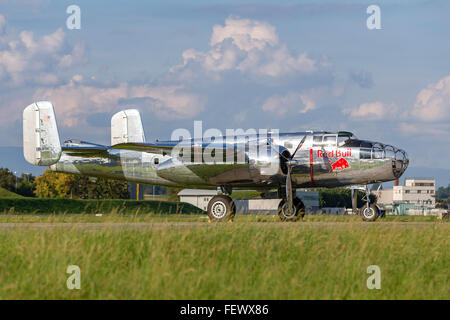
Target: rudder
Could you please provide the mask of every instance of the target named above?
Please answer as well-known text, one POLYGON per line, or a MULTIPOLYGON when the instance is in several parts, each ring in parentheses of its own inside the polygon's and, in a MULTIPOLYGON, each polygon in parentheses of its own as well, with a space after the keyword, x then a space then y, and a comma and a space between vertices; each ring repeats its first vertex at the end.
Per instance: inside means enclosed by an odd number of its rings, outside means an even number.
POLYGON ((126 109, 118 112, 112 116, 111 121, 111 145, 115 145, 121 143, 125 143, 134 142, 141 143, 145 142, 145 136, 140 115, 139 111, 135 109, 126 109))
POLYGON ((52 103, 48 101, 41 101, 28 105, 23 112, 23 147, 24 157, 30 164, 41 166, 49 166, 55 163, 60 159, 61 153, 61 148, 54 110, 52 103))

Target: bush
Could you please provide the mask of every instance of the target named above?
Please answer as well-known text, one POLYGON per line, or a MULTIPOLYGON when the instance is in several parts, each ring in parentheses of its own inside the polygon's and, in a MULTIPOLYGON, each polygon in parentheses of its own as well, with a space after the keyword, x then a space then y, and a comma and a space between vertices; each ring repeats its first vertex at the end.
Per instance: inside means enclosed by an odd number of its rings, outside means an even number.
POLYGON ((29 198, 5 198, 0 200, 0 212, 13 212, 17 214, 28 214, 32 213, 41 214, 53 214, 66 213, 70 214, 93 213, 109 213, 114 211, 131 214, 137 213, 178 214, 191 214, 202 213, 202 210, 190 204, 184 203, 179 203, 163 201, 148 201, 126 200, 117 199, 103 200, 91 199, 87 200, 71 199, 29 198))

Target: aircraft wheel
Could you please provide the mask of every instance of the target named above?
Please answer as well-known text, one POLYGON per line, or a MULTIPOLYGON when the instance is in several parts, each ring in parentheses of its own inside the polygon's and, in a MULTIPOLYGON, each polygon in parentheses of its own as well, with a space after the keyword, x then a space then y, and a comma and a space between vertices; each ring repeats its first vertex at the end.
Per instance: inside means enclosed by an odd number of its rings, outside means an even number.
POLYGON ((235 206, 233 200, 229 196, 223 195, 216 195, 209 201, 207 209, 207 213, 211 221, 221 222, 225 221, 230 221, 234 218, 235 212, 235 206))
POLYGON ((360 210, 362 217, 363 221, 373 222, 373 221, 377 220, 377 219, 379 215, 379 209, 375 204, 371 204, 368 209, 367 205, 362 207, 360 210))
POLYGON ((286 212, 287 204, 286 200, 283 199, 280 203, 278 209, 278 217, 279 215, 281 221, 292 222, 292 221, 296 221, 303 218, 305 214, 305 208, 303 202, 298 198, 294 198, 293 201, 294 206, 295 210, 293 214, 287 214, 286 212))

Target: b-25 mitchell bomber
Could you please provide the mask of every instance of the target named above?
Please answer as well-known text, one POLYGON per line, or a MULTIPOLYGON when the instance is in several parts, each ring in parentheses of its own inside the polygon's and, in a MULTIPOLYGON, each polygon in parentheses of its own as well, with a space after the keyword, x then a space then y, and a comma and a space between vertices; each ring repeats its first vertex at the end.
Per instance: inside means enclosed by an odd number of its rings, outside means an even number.
POLYGON ((276 189, 281 202, 277 211, 282 221, 295 221, 306 213, 303 202, 294 195, 297 188, 332 187, 346 187, 354 185, 365 185, 367 203, 360 209, 363 220, 374 221, 379 217, 380 210, 375 203, 370 203, 367 185, 398 179, 408 167, 409 160, 405 151, 390 145, 358 139, 350 132, 313 131, 290 133, 267 132, 261 133, 172 140, 166 141, 146 142, 139 111, 132 109, 117 112, 111 119, 111 145, 107 146, 78 140, 67 140, 61 146, 52 102, 40 101, 25 107, 23 114, 23 139, 24 157, 31 164, 50 167, 53 171, 108 178, 155 185, 212 189, 221 188, 223 194, 214 196, 208 203, 208 215, 212 221, 231 221, 235 214, 235 206, 230 196, 233 189, 251 189, 269 192, 276 189))

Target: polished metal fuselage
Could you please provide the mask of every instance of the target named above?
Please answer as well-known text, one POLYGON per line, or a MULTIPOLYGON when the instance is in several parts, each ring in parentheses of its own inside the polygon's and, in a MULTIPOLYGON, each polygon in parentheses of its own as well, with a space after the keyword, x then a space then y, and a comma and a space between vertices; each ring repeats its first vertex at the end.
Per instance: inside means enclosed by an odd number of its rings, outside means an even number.
POLYGON ((283 169, 283 156, 277 153, 281 152, 288 156, 294 153, 302 139, 306 136, 304 143, 297 151, 294 158, 298 164, 292 170, 292 183, 294 188, 321 187, 334 187, 390 181, 398 178, 405 170, 409 161, 405 152, 392 146, 352 139, 339 143, 339 133, 317 132, 300 132, 256 137, 259 146, 265 150, 270 148, 266 142, 268 138, 273 145, 280 146, 278 152, 264 152, 253 154, 248 151, 248 137, 236 137, 234 149, 244 154, 243 161, 203 161, 203 154, 194 154, 191 159, 182 161, 171 155, 126 150, 108 149, 106 156, 79 157, 63 153, 59 161, 50 168, 55 171, 109 178, 156 185, 201 188, 215 188, 219 186, 229 186, 234 188, 271 189, 283 186, 286 180, 286 173, 283 169))

